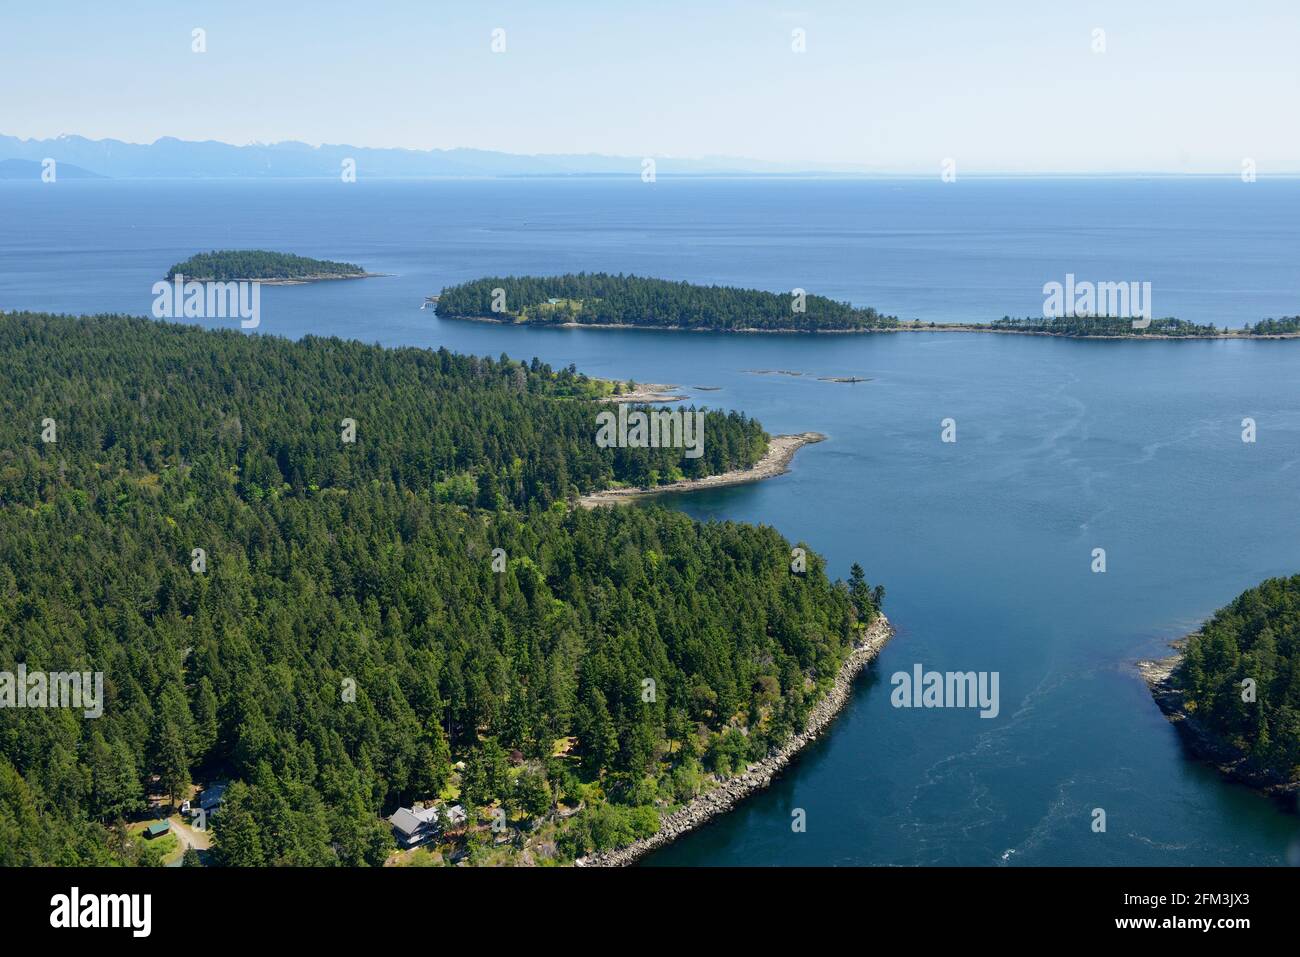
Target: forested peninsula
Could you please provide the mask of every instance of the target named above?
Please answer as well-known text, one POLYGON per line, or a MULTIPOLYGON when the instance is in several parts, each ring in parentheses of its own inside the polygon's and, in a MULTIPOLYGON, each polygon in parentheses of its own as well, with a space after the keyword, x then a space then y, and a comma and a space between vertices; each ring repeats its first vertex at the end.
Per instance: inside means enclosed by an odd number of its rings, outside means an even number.
POLYGON ((261 250, 226 250, 198 254, 172 266, 164 277, 171 281, 179 274, 187 280, 202 281, 255 281, 273 284, 299 283, 324 280, 364 278, 373 276, 358 265, 261 250))
POLYGON ((1177 655, 1161 660, 1138 663, 1162 711, 1178 726, 1192 754, 1216 764, 1226 775, 1271 793, 1293 793, 1300 790, 1300 580, 1300 576, 1270 579, 1242 593, 1233 602, 1217 611, 1199 630, 1180 642, 1177 655))
POLYGON ((791 543, 769 527, 695 520, 664 508, 576 508, 577 496, 614 482, 642 484, 676 470, 706 474, 753 464, 768 438, 754 420, 710 410, 705 456, 672 461, 669 449, 598 448, 592 434, 604 387, 571 368, 312 337, 296 341, 118 316, 78 317, 0 314, 0 673, 78 671, 103 673, 102 717, 63 707, 0 707, 0 866, 155 863, 136 831, 200 785, 228 781, 206 863, 230 866, 565 862, 651 837, 670 813, 780 750, 808 725, 877 617, 882 595, 855 565, 849 582, 831 582, 823 559, 809 549, 793 571, 791 543), (422 805, 466 812, 419 850, 397 852, 389 814, 422 805))

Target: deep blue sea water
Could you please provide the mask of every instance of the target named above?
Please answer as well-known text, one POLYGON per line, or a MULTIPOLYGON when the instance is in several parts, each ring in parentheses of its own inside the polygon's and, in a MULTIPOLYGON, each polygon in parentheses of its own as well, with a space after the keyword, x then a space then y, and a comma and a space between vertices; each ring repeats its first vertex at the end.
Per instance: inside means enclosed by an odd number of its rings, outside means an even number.
POLYGON ((677 383, 701 401, 753 413, 771 432, 820 429, 830 441, 801 450, 790 474, 763 483, 665 499, 694 515, 765 523, 827 555, 834 576, 858 561, 889 590, 885 607, 899 630, 834 726, 772 787, 727 816, 652 857, 649 864, 1268 864, 1300 859, 1300 818, 1188 759, 1131 667, 1261 578, 1300 571, 1300 342, 1091 342, 955 333, 798 337, 523 329, 436 319, 418 304, 445 284, 480 275, 600 269, 787 291, 796 286, 914 319, 974 321, 1041 311, 1043 283, 1073 272, 1081 279, 1152 281, 1156 314, 1229 325, 1300 312, 1300 182, 1235 180, 870 182, 661 180, 657 183, 587 180, 384 183, 68 182, 53 184, 0 183, 0 309, 149 312, 152 283, 173 263, 206 248, 267 248, 357 262, 390 278, 263 289, 261 334, 315 334, 529 357, 598 374, 677 383), (917 663, 929 669, 1000 672, 1001 714, 987 721, 972 711, 891 708, 889 675, 917 663), (957 420, 957 443, 940 442, 940 419, 957 420), (818 374, 869 377, 854 386, 816 381, 818 374), (1241 419, 1257 419, 1258 442, 1241 442, 1241 419), (1090 572, 1092 549, 1106 548, 1108 572, 1090 572), (791 832, 792 809, 807 811, 807 833, 791 832), (1093 808, 1106 809, 1107 832, 1092 833, 1093 808), (759 375, 760 368, 807 372, 809 376, 759 375))

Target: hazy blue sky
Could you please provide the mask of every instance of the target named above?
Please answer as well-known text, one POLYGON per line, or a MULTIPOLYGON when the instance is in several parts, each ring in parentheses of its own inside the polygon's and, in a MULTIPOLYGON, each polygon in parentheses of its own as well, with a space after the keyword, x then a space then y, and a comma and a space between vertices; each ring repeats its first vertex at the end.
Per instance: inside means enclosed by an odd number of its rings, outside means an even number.
POLYGON ((1300 4, 1297 0, 1064 2, 1054 0, 774 2, 763 0, 597 0, 290 2, 81 2, 17 4, 0 5, 0 133, 37 138, 69 133, 147 142, 164 135, 240 143, 290 139, 369 146, 474 147, 520 152, 597 152, 635 156, 729 156, 842 163, 882 170, 930 172, 951 156, 961 172, 1146 170, 1235 173, 1248 156, 1265 172, 1300 171, 1300 4), (191 30, 207 29, 207 53, 191 53, 191 30), (506 52, 490 51, 492 29, 505 29, 506 52), (792 52, 792 29, 806 30, 806 53, 792 52), (1093 29, 1105 30, 1106 53, 1093 53, 1093 29))

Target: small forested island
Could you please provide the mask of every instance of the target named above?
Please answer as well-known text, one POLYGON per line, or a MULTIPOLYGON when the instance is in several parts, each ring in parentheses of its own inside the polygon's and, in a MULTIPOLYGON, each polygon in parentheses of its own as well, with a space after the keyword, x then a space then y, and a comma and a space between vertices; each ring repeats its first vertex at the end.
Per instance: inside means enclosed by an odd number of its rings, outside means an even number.
POLYGON ((296 341, 119 316, 74 317, 10 312, 0 320, 0 673, 103 672, 102 717, 63 707, 0 707, 0 865, 155 864, 173 858, 227 866, 562 863, 677 832, 679 815, 710 790, 733 799, 751 764, 783 760, 836 710, 855 671, 884 638, 881 595, 855 566, 848 582, 830 581, 824 560, 809 549, 792 570, 792 543, 770 527, 697 520, 664 508, 577 508, 578 496, 614 483, 649 485, 673 472, 720 473, 755 462, 768 444, 760 424, 739 414, 708 411, 706 455, 686 461, 664 449, 598 447, 593 425, 613 386, 544 364, 310 337, 296 341), (185 800, 221 808, 204 834, 174 808, 185 800), (419 847, 398 850, 395 834, 405 822, 419 847))
POLYGON ((203 282, 256 281, 274 284, 286 284, 338 279, 366 278, 376 275, 367 272, 358 265, 261 250, 225 250, 197 254, 171 267, 165 277, 170 280, 181 274, 185 279, 203 282))
POLYGON ((1216 613, 1198 631, 1179 642, 1179 653, 1164 660, 1140 662, 1139 666, 1163 712, 1180 728, 1192 754, 1217 764, 1226 775, 1271 793, 1291 793, 1300 790, 1300 580, 1300 576, 1270 579, 1246 591, 1216 613))
POLYGON ((896 326, 898 321, 871 308, 859 308, 821 296, 702 285, 618 274, 582 273, 548 277, 512 277, 484 278, 442 289, 435 314, 445 318, 468 318, 548 325, 612 326, 734 332, 852 332, 896 326))

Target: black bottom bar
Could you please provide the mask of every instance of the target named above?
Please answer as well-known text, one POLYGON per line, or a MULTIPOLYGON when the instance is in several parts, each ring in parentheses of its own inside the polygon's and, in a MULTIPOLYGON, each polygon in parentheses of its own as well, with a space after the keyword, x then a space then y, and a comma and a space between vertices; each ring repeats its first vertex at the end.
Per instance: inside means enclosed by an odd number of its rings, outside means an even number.
POLYGON ((917 934, 918 944, 939 941, 1079 940, 1101 936, 1181 939, 1193 934, 1230 943, 1243 934, 1279 935, 1294 926, 1296 875, 1284 869, 712 869, 562 869, 242 870, 169 868, 0 870, 0 912, 7 944, 32 936, 140 940, 145 926, 144 898, 133 911, 128 898, 105 901, 96 895, 148 895, 148 940, 182 947, 281 939, 342 944, 341 934, 372 935, 384 944, 456 940, 462 952, 478 946, 523 944, 537 934, 580 941, 656 939, 664 946, 682 944, 715 934, 766 941, 790 935, 808 941, 846 933, 845 917, 863 930, 917 934), (117 928, 71 927, 74 908, 80 925, 102 911, 117 928))

